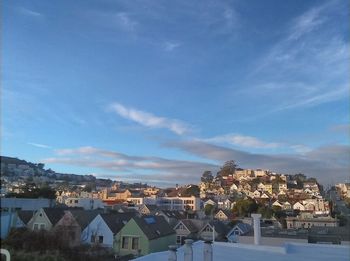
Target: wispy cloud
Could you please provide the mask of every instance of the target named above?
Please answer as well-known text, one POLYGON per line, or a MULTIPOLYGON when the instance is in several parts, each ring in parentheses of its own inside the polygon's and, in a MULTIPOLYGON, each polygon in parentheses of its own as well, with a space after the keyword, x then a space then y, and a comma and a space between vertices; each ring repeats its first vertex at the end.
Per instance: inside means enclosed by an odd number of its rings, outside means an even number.
POLYGON ((27 8, 21 7, 18 10, 20 13, 27 16, 36 17, 38 18, 43 16, 42 14, 38 12, 27 8))
POLYGON ((162 144, 166 147, 171 148, 176 148, 194 155, 204 158, 217 161, 221 163, 228 160, 235 160, 242 168, 263 168, 278 172, 289 174, 301 173, 318 178, 322 182, 328 184, 338 181, 343 181, 347 178, 350 171, 350 163, 349 159, 350 151, 350 146, 338 145, 326 146, 313 149, 303 154, 285 154, 275 155, 248 153, 244 151, 211 144, 200 141, 173 141, 162 144))
POLYGON ((322 16, 322 11, 327 7, 328 3, 319 6, 311 9, 304 13, 293 21, 290 30, 290 36, 289 34, 288 40, 296 40, 300 38, 302 36, 314 30, 323 24, 326 20, 325 16, 322 16))
POLYGON ((166 41, 164 44, 164 50, 167 51, 172 51, 177 48, 181 45, 179 42, 166 41))
POLYGON ((115 15, 116 19, 115 20, 120 27, 121 28, 124 30, 129 31, 134 31, 138 23, 136 20, 131 18, 130 14, 124 12, 120 12, 115 15))
POLYGON ((259 139, 255 137, 242 135, 238 134, 224 134, 226 135, 222 135, 207 139, 203 139, 208 142, 221 143, 226 143, 243 147, 252 148, 277 148, 282 146, 282 144, 280 143, 270 142, 266 142, 259 139))
POLYGON ((179 120, 156 116, 148 112, 143 111, 132 108, 125 107, 125 106, 119 103, 113 103, 108 107, 122 117, 126 119, 130 120, 147 127, 156 128, 164 128, 169 130, 178 135, 182 135, 191 131, 191 129, 189 125, 179 120))
POLYGON ((32 146, 40 148, 50 149, 53 147, 43 144, 31 142, 28 142, 27 144, 32 146))
POLYGON ((314 7, 292 20, 280 41, 276 42, 262 58, 258 60, 252 78, 258 79, 246 91, 254 91, 255 94, 269 100, 274 106, 271 112, 316 106, 326 103, 344 99, 349 96, 349 83, 348 72, 349 68, 348 64, 350 51, 348 41, 343 35, 343 31, 334 27, 334 20, 339 14, 342 7, 342 1, 331 1, 319 6, 314 7))
POLYGON ((160 157, 146 156, 140 156, 130 155, 115 151, 106 150, 90 146, 71 148, 56 150, 57 157, 52 157, 41 160, 45 163, 71 165, 86 168, 97 168, 109 172, 113 172, 117 177, 133 179, 140 181, 148 180, 146 181, 162 182, 165 180, 169 183, 176 183, 197 182, 204 170, 211 170, 213 171, 219 167, 213 164, 197 161, 192 161, 169 159, 160 157))

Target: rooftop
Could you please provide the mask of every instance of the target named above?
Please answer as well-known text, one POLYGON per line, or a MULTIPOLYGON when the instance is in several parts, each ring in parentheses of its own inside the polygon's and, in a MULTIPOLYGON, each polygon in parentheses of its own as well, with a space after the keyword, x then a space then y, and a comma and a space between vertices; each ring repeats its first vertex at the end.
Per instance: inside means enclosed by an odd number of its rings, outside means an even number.
MULTIPOLYGON (((282 261, 306 260, 311 261, 325 261, 332 260, 345 261, 349 260, 350 256, 349 246, 310 244, 288 243, 281 247, 258 245, 253 245, 234 243, 215 242, 213 245, 213 261, 224 260, 236 260, 232 257, 238 257, 237 260, 244 261, 259 260, 282 261)), ((149 261, 147 260, 156 261, 167 260, 168 256, 168 251, 153 253, 133 260, 142 261, 149 261)), ((204 241, 198 241, 193 244, 193 261, 203 261, 203 253, 204 241)), ((184 247, 180 247, 177 251, 177 260, 180 261, 184 260, 184 247)))

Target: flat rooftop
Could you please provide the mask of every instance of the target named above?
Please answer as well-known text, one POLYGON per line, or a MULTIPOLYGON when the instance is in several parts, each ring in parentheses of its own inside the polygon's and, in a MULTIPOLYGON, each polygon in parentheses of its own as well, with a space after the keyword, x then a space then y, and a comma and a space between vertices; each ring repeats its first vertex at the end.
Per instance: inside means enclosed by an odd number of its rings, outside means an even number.
MULTIPOLYGON (((350 261, 350 247, 341 245, 317 244, 287 243, 283 247, 275 246, 255 245, 235 243, 214 242, 213 247, 213 261, 226 260, 253 261, 258 260, 281 261, 293 261, 297 260, 320 261, 327 261, 331 260, 344 261, 350 261)), ((168 251, 153 253, 133 260, 141 261, 163 261, 168 259, 168 251)), ((203 261, 203 253, 204 241, 198 241, 193 244, 193 261, 203 261)), ((177 251, 177 261, 184 261, 184 247, 180 247, 177 251)))

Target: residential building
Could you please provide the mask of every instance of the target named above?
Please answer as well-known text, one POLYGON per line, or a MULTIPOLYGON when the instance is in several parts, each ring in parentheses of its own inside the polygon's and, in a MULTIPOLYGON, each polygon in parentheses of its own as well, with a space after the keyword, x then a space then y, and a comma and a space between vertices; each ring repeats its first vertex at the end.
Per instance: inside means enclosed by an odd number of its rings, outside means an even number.
POLYGON ((200 210, 200 202, 201 202, 200 198, 199 198, 192 196, 190 197, 163 197, 157 198, 157 206, 162 209, 175 210, 186 210, 190 209, 196 211, 196 210, 200 210))
POLYGON ((224 241, 226 240, 226 236, 229 230, 229 228, 222 222, 218 220, 213 220, 206 222, 206 223, 201 229, 198 233, 198 238, 204 240, 211 240, 215 239, 217 241, 224 241))
POLYGON ((130 254, 135 256, 144 255, 154 252, 164 251, 167 250, 169 245, 175 244, 176 240, 176 236, 175 232, 171 226, 167 223, 163 217, 159 216, 144 216, 140 217, 134 217, 130 219, 115 237, 115 244, 114 248, 115 254, 121 256, 130 255, 130 254))
POLYGON ((297 216, 298 217, 288 217, 286 218, 287 228, 290 229, 306 228, 317 227, 338 227, 338 220, 329 216, 323 217, 315 217, 311 214, 309 214, 305 213, 305 214, 297 216))
POLYGON ((42 229, 50 231, 65 214, 65 213, 64 209, 58 208, 41 208, 36 212, 27 224, 28 229, 35 231, 38 230, 42 229))
POLYGON ((98 214, 85 228, 82 233, 82 238, 84 239, 83 243, 92 244, 99 244, 105 247, 112 248, 114 247, 114 237, 122 228, 135 214, 133 213, 115 213, 111 214, 98 214))
POLYGON ((232 221, 234 216, 232 210, 227 210, 220 209, 215 213, 214 218, 221 221, 232 221))
POLYGON ((175 226, 174 229, 176 233, 176 244, 181 245, 183 245, 185 239, 191 239, 196 240, 198 237, 198 233, 205 223, 205 221, 203 220, 189 219, 182 219, 184 220, 180 220, 175 226))
POLYGON ((74 198, 70 197, 65 200, 65 205, 67 205, 69 207, 84 208, 82 209, 88 210, 102 208, 104 208, 104 205, 101 199, 83 198, 74 198))

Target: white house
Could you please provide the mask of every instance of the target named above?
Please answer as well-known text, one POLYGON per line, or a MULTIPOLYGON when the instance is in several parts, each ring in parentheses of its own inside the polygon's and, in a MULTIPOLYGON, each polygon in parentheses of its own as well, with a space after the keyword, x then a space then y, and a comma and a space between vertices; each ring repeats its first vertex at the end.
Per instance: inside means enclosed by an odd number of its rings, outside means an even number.
POLYGON ((282 204, 278 202, 280 201, 277 200, 271 205, 274 206, 282 208, 282 204))
POLYGON ((299 202, 297 202, 293 205, 293 209, 296 210, 305 211, 305 208, 303 204, 299 202))
POLYGON ((115 213, 111 214, 98 214, 88 225, 81 233, 81 239, 82 243, 93 244, 100 244, 105 247, 113 248, 114 237, 122 228, 135 214, 133 213, 115 213))
POLYGON ((104 205, 101 199, 82 198, 74 198, 70 197, 65 200, 65 204, 69 207, 80 207, 86 210, 98 209, 99 208, 104 208, 104 205))
POLYGON ((287 201, 283 203, 283 208, 282 206, 283 210, 290 210, 292 208, 291 204, 287 201))

